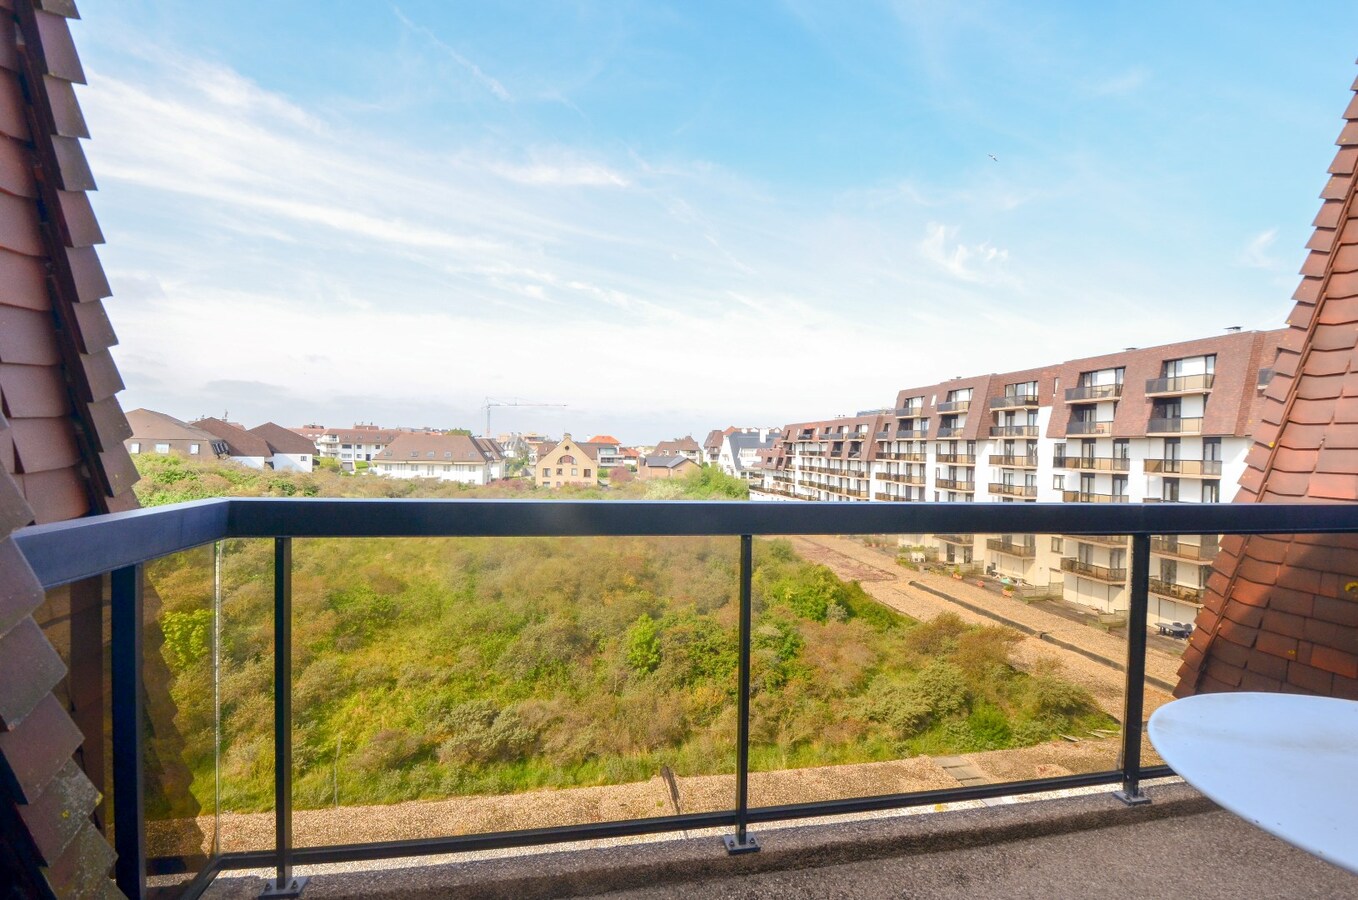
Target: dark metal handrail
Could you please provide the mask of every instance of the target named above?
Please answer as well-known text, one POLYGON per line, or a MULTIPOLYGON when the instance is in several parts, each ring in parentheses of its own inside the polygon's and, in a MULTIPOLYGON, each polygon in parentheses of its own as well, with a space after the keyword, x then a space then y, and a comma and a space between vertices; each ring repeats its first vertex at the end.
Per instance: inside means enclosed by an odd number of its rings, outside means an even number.
POLYGON ((275 685, 286 693, 291 677, 289 616, 292 538, 737 535, 742 541, 740 580, 737 789, 732 808, 724 811, 494 833, 299 849, 291 848, 290 696, 275 698, 276 842, 273 850, 215 855, 193 883, 203 889, 220 870, 272 866, 279 886, 293 883, 292 864, 377 859, 717 827, 734 827, 726 842, 731 853, 757 849, 746 829, 749 823, 887 809, 1121 782, 1120 798, 1143 803, 1140 780, 1170 773, 1169 769, 1141 765, 1151 535, 1358 532, 1358 505, 1198 504, 1172 505, 1106 504, 1094 509, 1078 504, 870 503, 764 503, 653 501, 343 500, 279 498, 237 498, 200 501, 30 527, 14 533, 15 542, 45 589, 111 573, 114 811, 118 885, 128 897, 145 897, 145 832, 141 788, 143 757, 141 635, 143 566, 154 559, 228 538, 273 538, 275 550, 275 685), (1063 570, 1131 580, 1121 762, 1116 770, 992 785, 757 808, 748 807, 748 683, 751 642, 749 547, 753 535, 880 534, 933 534, 944 541, 970 542, 976 532, 1085 535, 1130 534, 1130 572, 1062 561, 1063 570))

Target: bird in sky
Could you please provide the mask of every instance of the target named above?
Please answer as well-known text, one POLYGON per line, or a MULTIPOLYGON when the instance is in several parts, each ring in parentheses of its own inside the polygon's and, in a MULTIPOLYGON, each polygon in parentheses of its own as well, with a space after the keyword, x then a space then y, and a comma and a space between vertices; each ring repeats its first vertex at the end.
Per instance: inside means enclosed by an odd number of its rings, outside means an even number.
POLYGON ((997 157, 993 154, 988 154, 989 158, 993 161, 998 162, 998 161, 997 157))

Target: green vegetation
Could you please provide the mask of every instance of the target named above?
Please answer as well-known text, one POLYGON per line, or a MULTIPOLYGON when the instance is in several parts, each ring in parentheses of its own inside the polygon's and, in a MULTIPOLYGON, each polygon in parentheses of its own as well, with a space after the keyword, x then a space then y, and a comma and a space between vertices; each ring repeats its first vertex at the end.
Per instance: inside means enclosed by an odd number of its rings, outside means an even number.
MULTIPOLYGON (((734 766, 738 543, 733 538, 300 539, 294 542, 295 791, 299 807, 367 803, 645 780, 666 764, 680 775, 731 772, 734 766)), ((968 626, 951 616, 919 624, 876 603, 858 586, 800 558, 784 539, 755 542, 752 729, 755 768, 799 767, 1021 746, 1111 723, 1086 693, 1063 682, 1056 671, 1021 672, 1010 662, 1009 647, 1018 636, 1006 629, 968 626)), ((230 541, 223 557, 222 683, 222 809, 259 811, 272 803, 272 541, 230 541)), ((194 551, 154 563, 149 578, 162 604, 163 658, 171 674, 181 748, 200 796, 211 797, 213 766, 210 630, 211 553, 194 551)), ((402 490, 406 483, 368 477, 237 472, 156 458, 145 468, 147 497, 202 496, 213 486, 235 493, 315 496, 332 489, 402 490)), ((685 485, 723 497, 732 488, 708 477, 628 486, 646 496, 655 484, 685 485)))

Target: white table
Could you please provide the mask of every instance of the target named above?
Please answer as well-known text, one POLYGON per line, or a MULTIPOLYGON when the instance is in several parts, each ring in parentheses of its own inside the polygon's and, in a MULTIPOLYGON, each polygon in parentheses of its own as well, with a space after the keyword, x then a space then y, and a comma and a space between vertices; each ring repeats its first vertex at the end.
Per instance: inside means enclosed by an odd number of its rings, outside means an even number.
POLYGON ((1345 869, 1358 873, 1358 702, 1298 695, 1257 693, 1215 693, 1186 697, 1163 706, 1149 718, 1148 737, 1165 762, 1190 784, 1218 804, 1280 838, 1345 869))

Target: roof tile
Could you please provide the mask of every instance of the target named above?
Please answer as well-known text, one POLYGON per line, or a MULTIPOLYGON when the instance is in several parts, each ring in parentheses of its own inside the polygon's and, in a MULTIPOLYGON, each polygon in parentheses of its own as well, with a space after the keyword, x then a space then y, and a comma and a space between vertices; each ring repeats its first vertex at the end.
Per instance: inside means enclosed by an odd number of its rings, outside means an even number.
POLYGON ((55 366, 19 365, 0 363, 0 393, 3 397, 3 410, 8 417, 54 418, 66 416, 71 410, 70 401, 60 368, 55 366))
POLYGON ((49 316, 38 311, 0 305, 0 363, 12 363, 39 366, 50 366, 60 363, 60 356, 49 316))
POLYGON ((9 194, 0 193, 0 248, 31 256, 41 256, 45 249, 35 206, 31 200, 9 194))
POLYGON ((86 483, 77 470, 69 468, 18 475, 15 480, 22 479, 21 486, 39 524, 82 517, 91 511, 90 496, 86 483))
POLYGON ((14 780, 12 786, 20 798, 26 800, 36 798, 83 741, 83 736, 55 696, 49 693, 42 698, 30 714, 12 730, 0 732, 0 753, 4 754, 14 780))
POLYGON ((83 353, 95 353, 118 344, 117 338, 102 302, 97 300, 73 305, 80 345, 79 350, 83 353))
POLYGON ((58 195, 61 214, 60 222, 64 244, 69 247, 82 247, 104 243, 104 238, 95 217, 87 194, 81 192, 59 191, 58 195))
POLYGON ((75 838, 99 801, 99 792, 73 760, 68 758, 65 764, 40 795, 30 803, 18 808, 45 864, 55 862, 75 838))
POLYGON ((65 674, 65 666, 40 629, 31 618, 24 618, 0 639, 0 726, 11 731, 27 717, 65 674))
POLYGON ((69 82, 85 84, 85 77, 65 17, 45 12, 38 12, 35 17, 40 41, 44 73, 69 82))
POLYGON ((49 310, 51 306, 44 265, 39 259, 0 249, 0 305, 43 311, 49 310))
POLYGON ((36 195, 36 188, 29 153, 19 142, 11 139, 0 139, 0 191, 32 200, 36 195))
POLYGON ((6 634, 27 617, 45 600, 45 595, 39 586, 36 578, 12 537, 0 538, 0 635, 6 634))
POLYGON ((29 474, 73 467, 79 464, 81 457, 69 420, 64 418, 16 418, 11 420, 11 429, 16 451, 16 471, 29 474))
POLYGON ((53 121, 49 123, 57 135, 72 138, 89 138, 89 131, 77 100, 72 83, 50 76, 44 76, 44 85, 52 113, 53 121))
POLYGON ((1327 696, 1331 693, 1333 685, 1333 676, 1329 673, 1319 669, 1293 661, 1288 666, 1288 681, 1305 692, 1327 696))

